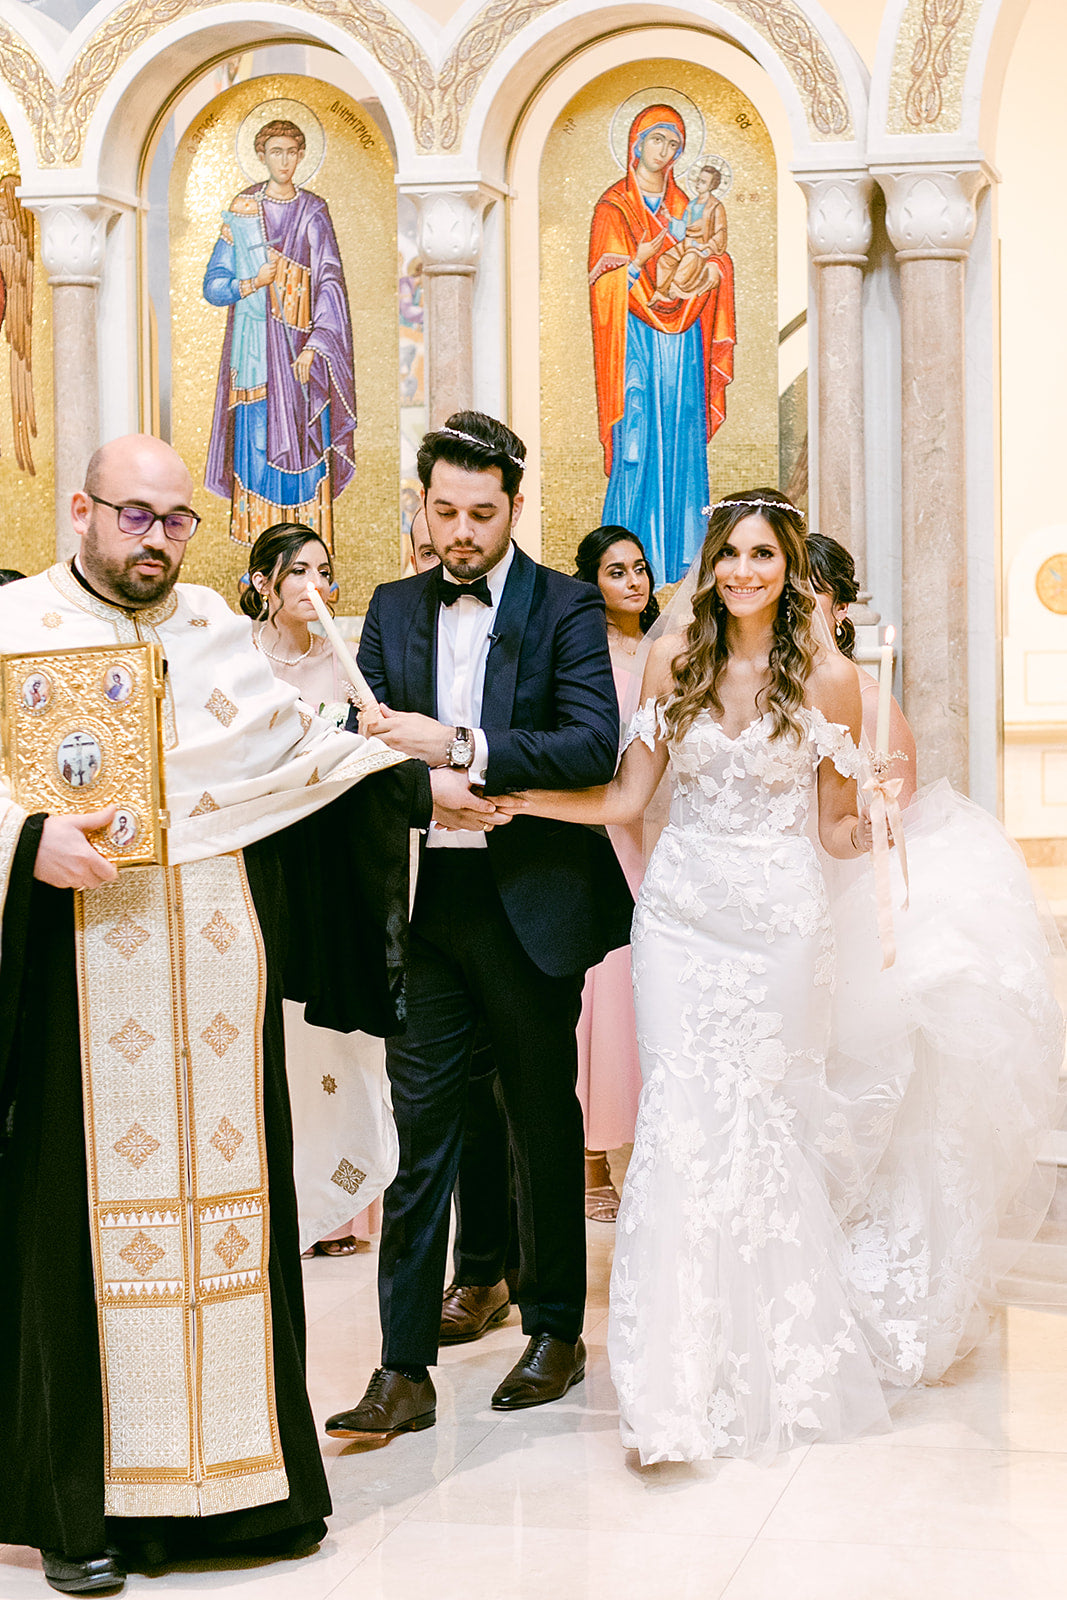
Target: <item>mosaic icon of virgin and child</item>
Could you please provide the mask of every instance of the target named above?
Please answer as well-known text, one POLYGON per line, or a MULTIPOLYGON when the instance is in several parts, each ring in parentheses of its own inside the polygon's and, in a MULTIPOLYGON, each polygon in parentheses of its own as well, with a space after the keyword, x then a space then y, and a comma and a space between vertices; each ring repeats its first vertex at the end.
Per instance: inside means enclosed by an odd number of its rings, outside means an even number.
MULTIPOLYGON (((652 103, 634 117, 627 136, 627 173, 602 194, 593 213, 589 255, 589 278, 599 431, 608 483, 601 521, 630 529, 641 538, 657 577, 670 584, 683 576, 707 533, 704 509, 710 500, 706 445, 725 419, 725 388, 732 378, 736 335, 733 262, 727 251, 727 212, 716 192, 724 180, 724 162, 696 160, 687 176, 695 192, 689 197, 673 176, 687 143, 686 117, 670 103, 652 103)), ((693 135, 700 116, 692 105, 693 135)))
POLYGON ((264 529, 282 520, 308 523, 333 552, 333 502, 353 478, 356 405, 351 315, 340 251, 326 200, 295 183, 298 173, 309 175, 318 168, 326 145, 323 130, 311 110, 292 101, 257 107, 245 120, 238 135, 238 157, 249 176, 258 160, 268 175, 241 191, 222 214, 222 227, 205 272, 202 294, 211 305, 228 308, 204 486, 231 503, 230 537, 250 545, 264 529))

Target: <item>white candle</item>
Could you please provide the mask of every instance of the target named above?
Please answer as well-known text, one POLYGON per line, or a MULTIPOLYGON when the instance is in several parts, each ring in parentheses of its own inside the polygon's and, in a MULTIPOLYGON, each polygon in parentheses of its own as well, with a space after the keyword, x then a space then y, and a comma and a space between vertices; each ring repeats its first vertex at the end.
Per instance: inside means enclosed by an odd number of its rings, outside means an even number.
POLYGON ((890 721, 891 715, 894 660, 893 644, 896 630, 890 625, 885 631, 884 642, 880 651, 879 692, 875 745, 875 753, 884 756, 889 755, 890 721))
POLYGON ((379 711, 378 703, 335 624, 316 586, 309 583, 306 590, 328 639, 340 664, 354 691, 357 704, 361 710, 377 715, 379 711))

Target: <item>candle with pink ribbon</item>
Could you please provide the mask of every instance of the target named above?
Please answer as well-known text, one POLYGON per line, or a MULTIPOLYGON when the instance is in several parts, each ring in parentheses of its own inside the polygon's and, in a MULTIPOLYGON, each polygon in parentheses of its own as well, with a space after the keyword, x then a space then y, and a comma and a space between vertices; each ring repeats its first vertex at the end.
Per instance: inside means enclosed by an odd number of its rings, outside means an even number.
POLYGON ((891 719, 895 629, 890 625, 885 632, 884 641, 880 651, 879 690, 875 744, 875 754, 886 758, 889 753, 890 725, 891 719))
POLYGON ((354 692, 355 702, 361 711, 375 715, 379 714, 379 705, 335 623, 316 586, 310 582, 307 586, 307 592, 340 665, 354 692))

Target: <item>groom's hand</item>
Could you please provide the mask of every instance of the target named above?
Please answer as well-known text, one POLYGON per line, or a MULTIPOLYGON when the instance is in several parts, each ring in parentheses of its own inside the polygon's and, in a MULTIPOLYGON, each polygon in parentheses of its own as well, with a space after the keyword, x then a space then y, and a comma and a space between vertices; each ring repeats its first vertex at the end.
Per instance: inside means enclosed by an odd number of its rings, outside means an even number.
POLYGON ((378 716, 362 716, 360 726, 364 735, 376 737, 391 748, 413 758, 422 760, 433 769, 444 766, 448 763, 449 749, 456 732, 454 727, 444 725, 430 717, 417 713, 391 711, 386 705, 380 704, 378 716))
POLYGON ((493 801, 484 799, 472 790, 466 773, 445 767, 431 770, 430 778, 434 801, 433 820, 440 826, 450 830, 466 830, 483 831, 510 821, 511 817, 496 806, 493 801))

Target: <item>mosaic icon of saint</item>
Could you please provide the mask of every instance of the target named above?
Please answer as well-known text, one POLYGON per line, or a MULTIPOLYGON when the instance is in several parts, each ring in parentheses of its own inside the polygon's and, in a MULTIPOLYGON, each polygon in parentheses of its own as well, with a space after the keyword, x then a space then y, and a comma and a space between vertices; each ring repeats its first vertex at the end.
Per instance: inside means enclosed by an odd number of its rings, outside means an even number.
POLYGON ((669 584, 683 576, 704 540, 709 489, 706 446, 725 418, 725 388, 732 378, 736 337, 733 263, 725 248, 725 210, 713 194, 715 166, 701 169, 693 201, 675 181, 674 168, 686 145, 685 121, 675 108, 663 103, 646 106, 634 119, 629 130, 627 172, 598 201, 591 221, 589 279, 599 428, 608 483, 601 521, 630 528, 642 540, 654 570, 669 584))
POLYGON ((353 478, 356 405, 351 316, 339 248, 326 200, 293 182, 308 145, 302 128, 289 119, 266 121, 255 135, 254 151, 267 170, 268 178, 245 189, 233 199, 205 272, 202 292, 210 304, 228 309, 205 477, 206 488, 231 502, 230 537, 250 545, 267 526, 286 520, 304 521, 333 550, 332 505, 353 478))

